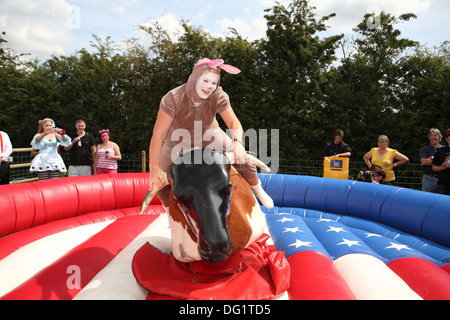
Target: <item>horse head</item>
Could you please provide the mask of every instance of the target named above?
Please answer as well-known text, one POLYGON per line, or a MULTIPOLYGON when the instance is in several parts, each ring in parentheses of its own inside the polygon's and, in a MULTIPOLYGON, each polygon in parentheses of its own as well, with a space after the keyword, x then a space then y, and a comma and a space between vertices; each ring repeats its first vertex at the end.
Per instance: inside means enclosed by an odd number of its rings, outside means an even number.
MULTIPOLYGON (((258 238, 263 232, 265 225, 265 218, 248 184, 231 164, 234 158, 232 154, 208 149, 194 149, 181 155, 173 165, 166 180, 171 184, 171 196, 169 200, 169 223, 171 227, 172 239, 172 253, 177 260, 184 262, 192 261, 201 259, 207 262, 214 263, 225 260, 232 253, 236 253, 258 238)), ((155 186, 150 186, 141 206, 141 214, 143 214, 158 190, 155 186)), ((256 158, 249 155, 247 161, 267 171, 271 170, 256 158)))
POLYGON ((208 149, 195 149, 180 156, 171 169, 172 188, 173 198, 178 207, 183 214, 190 229, 196 237, 199 255, 205 261, 213 263, 221 261, 228 257, 232 249, 232 243, 228 232, 226 216, 228 211, 230 195, 230 186, 229 177, 230 163, 227 157, 221 152, 208 149))

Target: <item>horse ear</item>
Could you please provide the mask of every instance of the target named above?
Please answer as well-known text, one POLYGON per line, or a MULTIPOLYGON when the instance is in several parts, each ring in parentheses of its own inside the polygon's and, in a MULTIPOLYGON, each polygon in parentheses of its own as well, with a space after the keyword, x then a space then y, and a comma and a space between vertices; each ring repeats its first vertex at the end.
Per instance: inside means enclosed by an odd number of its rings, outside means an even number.
MULTIPOLYGON (((144 214, 147 208, 151 202, 152 200, 159 191, 162 188, 157 188, 153 183, 149 188, 145 196, 141 205, 140 213, 141 215, 144 214)), ((168 185, 167 176, 164 172, 163 175, 165 179, 165 185, 168 185)))

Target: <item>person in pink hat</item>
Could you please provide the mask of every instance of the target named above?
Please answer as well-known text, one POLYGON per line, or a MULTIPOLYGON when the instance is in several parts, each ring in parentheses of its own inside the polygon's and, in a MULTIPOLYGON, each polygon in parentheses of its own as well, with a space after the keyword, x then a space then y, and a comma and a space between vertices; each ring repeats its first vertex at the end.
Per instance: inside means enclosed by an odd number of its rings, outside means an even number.
POLYGON ((231 74, 237 74, 241 72, 238 68, 225 64, 222 59, 211 60, 206 58, 198 61, 186 83, 168 92, 161 100, 160 107, 150 143, 149 152, 150 184, 162 189, 157 193, 167 212, 170 186, 166 185, 165 174, 176 159, 180 151, 190 148, 210 148, 218 150, 233 150, 235 163, 241 163, 237 167, 242 176, 248 181, 254 193, 264 206, 273 208, 273 201, 262 188, 255 165, 245 163, 246 153, 242 140, 243 136, 243 128, 231 106, 229 97, 220 85, 220 71, 223 70, 231 74), (216 118, 218 113, 232 134, 232 139, 220 128, 216 118))
POLYGON ((119 146, 115 143, 111 141, 109 133, 109 129, 99 130, 102 142, 101 144, 97 145, 97 151, 94 158, 94 174, 104 174, 117 173, 118 165, 118 161, 122 159, 122 158, 119 146))

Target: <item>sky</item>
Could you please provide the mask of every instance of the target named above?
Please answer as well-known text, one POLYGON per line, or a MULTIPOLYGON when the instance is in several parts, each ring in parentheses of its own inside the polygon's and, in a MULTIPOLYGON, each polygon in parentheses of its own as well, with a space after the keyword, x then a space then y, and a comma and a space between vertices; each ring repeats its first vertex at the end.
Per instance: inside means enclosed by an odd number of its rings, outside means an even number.
MULTIPOLYGON (((103 38, 110 36, 113 42, 120 44, 123 39, 142 38, 143 32, 138 30, 138 25, 149 25, 156 20, 167 30, 174 34, 181 29, 178 22, 182 19, 197 27, 201 27, 214 36, 226 36, 230 27, 236 28, 239 34, 250 41, 263 38, 266 30, 265 9, 272 7, 276 2, 272 0, 229 0, 225 1, 171 0, 0 0, 0 32, 5 31, 6 47, 14 50, 18 53, 28 53, 33 57, 43 60, 50 58, 54 54, 71 55, 84 48, 89 49, 94 34, 103 38)), ((404 37, 417 41, 430 48, 438 46, 443 42, 450 39, 450 1, 446 0, 310 0, 310 4, 316 7, 315 13, 320 17, 333 13, 337 15, 326 23, 331 27, 324 36, 335 34, 351 34, 353 28, 363 20, 364 13, 372 12, 378 13, 384 11, 397 16, 404 13, 411 12, 417 15, 417 19, 397 25, 404 37)), ((286 0, 278 0, 286 5, 292 1, 286 0)))

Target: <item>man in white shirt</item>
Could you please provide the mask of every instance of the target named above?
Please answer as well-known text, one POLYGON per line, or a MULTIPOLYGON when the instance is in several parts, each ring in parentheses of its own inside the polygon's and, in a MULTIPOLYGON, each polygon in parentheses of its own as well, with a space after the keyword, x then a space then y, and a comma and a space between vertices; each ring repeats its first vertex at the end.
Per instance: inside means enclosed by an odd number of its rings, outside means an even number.
POLYGON ((8 161, 8 159, 12 153, 12 145, 10 140, 8 134, 2 131, 0 131, 0 185, 5 184, 9 184, 10 178, 10 169, 8 161))

